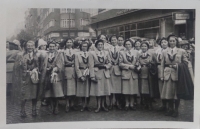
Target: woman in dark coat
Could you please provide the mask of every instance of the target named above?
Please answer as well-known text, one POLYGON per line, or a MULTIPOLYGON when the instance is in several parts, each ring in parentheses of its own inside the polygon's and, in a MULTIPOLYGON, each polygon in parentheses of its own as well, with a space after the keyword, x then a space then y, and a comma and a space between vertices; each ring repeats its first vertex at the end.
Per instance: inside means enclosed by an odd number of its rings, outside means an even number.
POLYGON ((141 73, 139 74, 140 80, 140 89, 141 94, 144 99, 145 108, 151 110, 152 110, 152 99, 153 93, 152 80, 151 76, 153 76, 150 73, 151 66, 153 63, 153 56, 152 52, 148 52, 149 46, 148 42, 144 41, 141 44, 141 50, 142 50, 140 54, 139 52, 139 56, 138 58, 140 59, 138 59, 141 66, 141 73))
POLYGON ((169 35, 167 39, 169 44, 169 49, 164 52, 163 53, 163 57, 161 63, 161 67, 163 72, 160 73, 162 73, 161 78, 164 82, 163 88, 162 90, 161 99, 166 99, 169 103, 169 109, 166 113, 165 115, 168 116, 178 117, 178 108, 180 103, 180 99, 178 99, 177 94, 178 91, 176 90, 178 85, 178 64, 183 63, 187 63, 188 61, 187 57, 185 56, 187 55, 185 50, 176 47, 178 44, 178 40, 176 36, 174 35, 169 35))
POLYGON ((89 99, 90 95, 89 93, 90 89, 89 72, 89 53, 90 55, 89 51, 88 53, 89 45, 87 42, 83 41, 80 45, 80 49, 81 51, 76 53, 75 56, 75 70, 77 77, 76 82, 77 80, 77 87, 76 96, 82 98, 82 106, 81 111, 87 110, 90 111, 92 110, 88 107, 89 103, 89 99))
POLYGON ((39 72, 39 62, 38 60, 39 58, 37 54, 37 51, 34 50, 35 46, 34 48, 35 43, 32 41, 28 41, 25 45, 25 51, 21 53, 18 53, 15 63, 14 68, 16 72, 15 71, 14 76, 17 76, 16 81, 13 83, 20 84, 21 98, 21 116, 24 117, 26 116, 25 109, 25 105, 27 100, 32 100, 32 115, 35 116, 37 115, 36 111, 37 97, 38 86, 39 78, 38 74, 39 72), (20 83, 15 83, 18 81, 20 83))
POLYGON ((97 108, 95 111, 96 113, 100 111, 101 107, 104 111, 108 111, 108 110, 105 106, 106 95, 107 96, 111 95, 110 94, 110 84, 111 86, 110 78, 110 74, 111 62, 110 57, 108 51, 104 50, 103 49, 104 44, 103 40, 99 40, 95 43, 95 47, 97 48, 97 51, 91 51, 91 53, 89 56, 89 61, 90 59, 89 65, 91 82, 90 95, 92 96, 96 96, 97 98, 97 108))

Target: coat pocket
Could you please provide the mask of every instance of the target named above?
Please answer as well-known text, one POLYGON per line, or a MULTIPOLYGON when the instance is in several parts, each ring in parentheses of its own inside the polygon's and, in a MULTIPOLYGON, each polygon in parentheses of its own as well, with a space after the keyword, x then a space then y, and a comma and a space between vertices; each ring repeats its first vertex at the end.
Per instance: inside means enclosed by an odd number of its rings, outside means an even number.
POLYGON ((131 71, 129 70, 122 70, 122 79, 130 79, 131 75, 131 71))
POLYGON ((171 73, 171 69, 169 68, 165 68, 164 73, 164 79, 165 81, 169 80, 170 75, 171 73))
POLYGON ((104 74, 106 78, 110 78, 110 74, 109 70, 104 70, 104 74))
POLYGON ((103 70, 97 70, 99 71, 95 71, 95 76, 97 80, 101 80, 103 75, 103 70))

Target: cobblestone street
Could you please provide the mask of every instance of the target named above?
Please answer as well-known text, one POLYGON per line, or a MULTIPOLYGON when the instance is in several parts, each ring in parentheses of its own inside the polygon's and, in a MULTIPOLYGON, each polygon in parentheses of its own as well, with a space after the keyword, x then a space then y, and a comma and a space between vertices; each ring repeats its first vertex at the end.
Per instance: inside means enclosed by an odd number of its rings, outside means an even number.
MULTIPOLYGON (((38 116, 34 117, 32 115, 31 102, 29 101, 27 102, 26 107, 26 111, 27 117, 25 118, 21 118, 20 115, 20 107, 18 106, 13 106, 13 105, 9 100, 9 96, 7 99, 7 124, 22 123, 44 122, 57 122, 78 121, 183 121, 192 122, 193 120, 193 101, 187 101, 181 100, 180 106, 179 109, 179 117, 175 118, 167 116, 165 116, 163 112, 159 112, 155 110, 160 106, 160 100, 155 100, 157 101, 153 103, 154 110, 152 111, 145 110, 140 107, 140 105, 138 105, 138 107, 136 111, 130 111, 132 110, 127 111, 114 109, 108 112, 100 111, 102 112, 97 113, 85 111, 86 112, 74 111, 70 111, 69 113, 65 113, 65 101, 61 100, 59 105, 59 109, 60 113, 58 115, 54 115, 50 113, 47 106, 40 106, 41 104, 39 101, 37 106, 38 116)), ((95 97, 91 97, 90 105, 92 109, 95 109, 96 105, 95 97)))

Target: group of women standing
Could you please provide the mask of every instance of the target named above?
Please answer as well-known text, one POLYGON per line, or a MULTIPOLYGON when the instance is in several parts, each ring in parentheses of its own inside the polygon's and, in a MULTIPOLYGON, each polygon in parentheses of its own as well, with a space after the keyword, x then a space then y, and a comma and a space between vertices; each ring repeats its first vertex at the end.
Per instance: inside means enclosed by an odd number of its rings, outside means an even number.
POLYGON ((66 101, 65 111, 68 112, 72 109, 76 109, 74 102, 76 97, 80 97, 82 101, 82 106, 81 111, 91 111, 91 108, 89 108, 90 96, 95 96, 97 104, 96 113, 102 110, 107 111, 112 110, 113 106, 115 106, 119 109, 132 110, 136 110, 137 103, 137 98, 140 97, 145 109, 152 110, 152 101, 157 95, 156 91, 158 91, 162 100, 162 104, 159 110, 166 111, 165 115, 177 117, 178 115, 178 107, 180 102, 180 98, 177 95, 179 64, 184 63, 188 64, 188 60, 186 51, 177 47, 178 43, 177 37, 175 35, 171 35, 167 38, 162 38, 160 41, 160 46, 156 50, 154 47, 154 40, 147 40, 143 41, 139 40, 134 41, 130 39, 124 40, 124 37, 113 35, 108 39, 105 35, 101 34, 96 41, 91 46, 88 40, 82 40, 79 49, 73 49, 73 44, 74 40, 70 38, 65 41, 65 50, 56 50, 56 44, 52 42, 48 44, 48 51, 43 50, 43 52, 35 49, 35 45, 33 41, 28 41, 25 45, 24 51, 18 54, 14 67, 19 72, 13 72, 22 78, 20 80, 22 100, 21 109, 21 116, 26 116, 25 109, 26 100, 31 99, 32 101, 32 114, 37 116, 36 109, 37 100, 43 98, 47 99, 50 103, 52 113, 58 114, 58 100, 64 97, 66 101), (109 96, 109 106, 106 105, 106 96, 109 96), (156 88, 155 75, 158 86, 156 88))

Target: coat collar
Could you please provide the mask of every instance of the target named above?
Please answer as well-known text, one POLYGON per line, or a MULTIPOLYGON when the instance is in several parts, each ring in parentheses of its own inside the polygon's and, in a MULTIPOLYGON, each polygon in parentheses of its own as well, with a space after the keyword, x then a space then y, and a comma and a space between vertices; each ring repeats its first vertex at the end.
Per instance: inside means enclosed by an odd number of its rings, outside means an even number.
POLYGON ((168 48, 167 53, 172 56, 176 54, 178 53, 178 49, 179 48, 175 47, 173 49, 173 55, 171 53, 172 48, 168 48))
POLYGON ((89 56, 87 51, 85 52, 81 51, 80 53, 80 57, 81 56, 85 58, 87 58, 89 56), (86 57, 85 54, 84 53, 86 53, 86 57))

